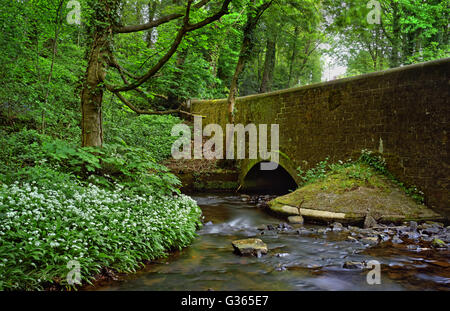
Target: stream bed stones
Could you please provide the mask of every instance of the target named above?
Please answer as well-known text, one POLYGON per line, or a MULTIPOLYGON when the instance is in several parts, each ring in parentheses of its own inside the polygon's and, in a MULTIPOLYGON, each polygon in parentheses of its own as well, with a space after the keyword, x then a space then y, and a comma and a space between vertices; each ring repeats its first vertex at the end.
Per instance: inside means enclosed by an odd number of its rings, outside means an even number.
POLYGON ((304 220, 302 216, 300 215, 298 216, 289 216, 288 218, 288 222, 292 224, 303 224, 304 222, 304 220))

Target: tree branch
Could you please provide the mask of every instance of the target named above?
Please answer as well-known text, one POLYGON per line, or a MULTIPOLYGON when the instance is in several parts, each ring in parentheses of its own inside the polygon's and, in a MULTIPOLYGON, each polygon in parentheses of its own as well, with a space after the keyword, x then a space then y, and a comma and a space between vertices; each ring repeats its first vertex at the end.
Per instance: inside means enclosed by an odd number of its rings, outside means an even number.
POLYGON ((201 0, 200 2, 194 5, 194 8, 198 9, 209 3, 212 0, 201 0))
MULTIPOLYGON (((174 114, 178 113, 190 116, 198 116, 200 115, 193 114, 186 111, 181 110, 181 109, 182 108, 163 111, 142 110, 136 107, 130 102, 119 92, 113 92, 119 99, 124 104, 139 115, 161 115, 174 114)), ((205 115, 200 117, 205 118, 205 115)))
POLYGON ((113 31, 115 33, 126 33, 137 32, 150 29, 179 18, 185 16, 182 14, 177 13, 179 14, 171 14, 149 22, 144 24, 135 25, 131 25, 114 28, 113 31))
MULTIPOLYGON (((112 67, 113 67, 117 69, 123 81, 127 86, 129 83, 125 75, 126 74, 130 76, 132 76, 132 75, 119 65, 116 59, 111 54, 108 64, 112 67)), ((145 99, 150 102, 150 100, 146 92, 138 88, 135 88, 134 91, 135 91, 141 95, 145 99)), ((167 96, 160 94, 154 94, 155 97, 157 97, 161 98, 165 100, 168 100, 168 96, 167 96)), ((107 86, 108 90, 110 87, 108 88, 107 86)))
POLYGON ((190 11, 193 0, 188 0, 188 2, 185 15, 184 14, 183 25, 179 30, 176 37, 173 42, 171 47, 161 59, 145 74, 132 83, 124 86, 113 88, 114 92, 119 92, 128 91, 140 86, 151 77, 155 75, 161 68, 173 55, 176 51, 186 33, 195 30, 204 26, 217 20, 228 12, 228 6, 231 0, 224 0, 221 10, 212 16, 207 18, 200 22, 192 25, 189 24, 190 11))

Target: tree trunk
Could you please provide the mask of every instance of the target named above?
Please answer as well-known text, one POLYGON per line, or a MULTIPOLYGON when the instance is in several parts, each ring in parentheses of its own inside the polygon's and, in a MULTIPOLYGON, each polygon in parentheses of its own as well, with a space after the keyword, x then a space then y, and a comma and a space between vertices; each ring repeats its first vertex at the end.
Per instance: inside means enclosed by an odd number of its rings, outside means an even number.
MULTIPOLYGON (((148 17, 148 22, 151 22, 154 18, 156 13, 157 1, 153 1, 148 3, 149 16, 148 17)), ((154 48, 152 40, 152 35, 153 31, 157 31, 154 29, 150 29, 152 30, 147 31, 146 37, 147 43, 147 47, 150 48, 154 48)))
POLYGON ((390 67, 392 68, 400 66, 399 48, 400 44, 400 17, 398 3, 394 2, 392 2, 393 14, 392 12, 393 24, 393 29, 392 40, 391 45, 392 43, 392 48, 390 58, 390 67))
POLYGON ((262 80, 260 88, 260 93, 263 93, 268 92, 271 90, 271 86, 273 78, 273 73, 275 65, 276 47, 276 40, 268 37, 265 56, 264 68, 262 80))
POLYGON ((293 76, 293 71, 296 57, 297 51, 297 39, 299 32, 299 26, 296 26, 294 30, 294 35, 292 48, 292 52, 290 61, 289 66, 289 74, 287 86, 288 88, 291 87, 291 83, 293 76))
POLYGON ((107 58, 111 55, 109 38, 110 39, 112 24, 110 16, 111 10, 111 0, 99 0, 101 8, 97 10, 94 18, 99 22, 97 27, 93 30, 92 37, 92 42, 88 58, 88 65, 83 86, 81 97, 81 102, 82 118, 81 122, 82 136, 82 146, 90 146, 101 147, 103 143, 102 114, 102 103, 104 88, 103 83, 106 77, 107 58))

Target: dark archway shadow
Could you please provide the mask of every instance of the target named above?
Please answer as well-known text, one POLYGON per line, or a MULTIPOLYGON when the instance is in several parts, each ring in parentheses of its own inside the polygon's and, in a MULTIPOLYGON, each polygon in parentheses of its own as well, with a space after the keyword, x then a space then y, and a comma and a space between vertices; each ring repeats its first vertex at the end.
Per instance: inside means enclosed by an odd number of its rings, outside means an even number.
POLYGON ((297 184, 290 174, 280 165, 274 170, 261 170, 261 162, 255 165, 249 170, 244 179, 241 191, 247 193, 274 194, 280 195, 289 193, 291 191, 297 189, 297 184))

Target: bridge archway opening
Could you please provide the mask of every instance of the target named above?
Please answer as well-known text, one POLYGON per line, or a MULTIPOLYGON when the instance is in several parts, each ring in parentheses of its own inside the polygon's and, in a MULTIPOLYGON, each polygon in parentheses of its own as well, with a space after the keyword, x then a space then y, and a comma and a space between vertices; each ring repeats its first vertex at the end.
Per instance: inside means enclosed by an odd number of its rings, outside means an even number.
POLYGON ((274 170, 262 170, 260 164, 264 162, 259 162, 251 168, 245 176, 243 181, 242 188, 242 192, 249 193, 274 194, 280 195, 289 193, 297 188, 297 184, 293 178, 288 172, 288 171, 278 164, 277 168, 274 170))

